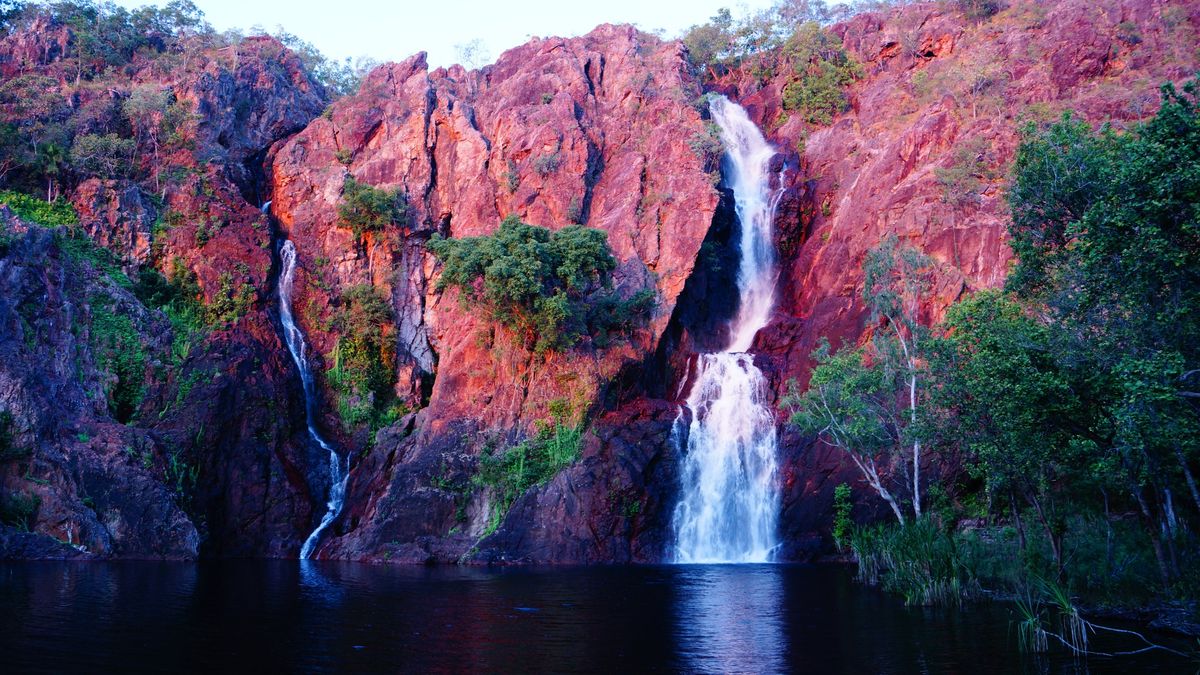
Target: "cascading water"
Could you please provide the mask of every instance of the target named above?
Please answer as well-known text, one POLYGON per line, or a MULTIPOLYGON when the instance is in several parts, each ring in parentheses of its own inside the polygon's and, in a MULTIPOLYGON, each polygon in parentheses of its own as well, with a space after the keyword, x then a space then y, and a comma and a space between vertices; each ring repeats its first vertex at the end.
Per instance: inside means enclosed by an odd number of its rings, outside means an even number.
POLYGON ((730 342, 722 352, 698 355, 695 380, 685 404, 692 413, 682 471, 682 497, 673 515, 676 544, 675 560, 680 563, 767 562, 775 547, 779 500, 777 477, 775 414, 768 404, 766 381, 747 352, 756 333, 769 321, 777 275, 774 258, 772 226, 781 190, 771 190, 770 158, 776 153, 741 107, 723 97, 713 98, 709 106, 726 149, 727 177, 733 190, 740 229, 740 263, 737 278, 740 305, 730 327, 730 342))
POLYGON ((340 456, 329 443, 322 438, 315 424, 316 395, 313 377, 307 357, 307 346, 302 332, 295 322, 292 307, 293 288, 296 260, 296 250, 293 242, 285 239, 280 250, 282 268, 279 284, 280 316, 288 349, 300 373, 304 397, 307 429, 310 436, 329 456, 330 486, 327 509, 319 524, 303 543, 300 553, 301 560, 310 558, 323 532, 341 513, 349 471, 349 458, 340 456))

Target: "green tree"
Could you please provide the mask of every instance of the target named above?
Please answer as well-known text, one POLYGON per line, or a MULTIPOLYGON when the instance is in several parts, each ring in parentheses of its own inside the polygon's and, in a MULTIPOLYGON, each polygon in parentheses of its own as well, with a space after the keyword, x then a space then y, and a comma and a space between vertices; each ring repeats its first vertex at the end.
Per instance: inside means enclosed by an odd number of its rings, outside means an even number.
POLYGON ((1200 212, 1200 118, 1197 80, 1178 91, 1170 85, 1163 86, 1163 103, 1155 118, 1121 135, 1107 128, 1096 133, 1069 115, 1047 128, 1028 127, 1016 157, 1010 201, 1013 213, 1012 246, 1020 259, 1008 285, 1025 300, 1044 306, 1054 330, 1059 361, 1086 402, 1088 415, 1076 421, 1080 440, 1094 447, 1096 475, 1119 481, 1134 502, 1153 543, 1163 582, 1179 576, 1178 554, 1173 548, 1180 521, 1173 493, 1187 488, 1200 512, 1200 499, 1190 465, 1199 450, 1200 417, 1195 373, 1200 372, 1200 212))
POLYGON ((583 334, 595 334, 626 326, 648 313, 653 294, 641 293, 622 301, 611 289, 611 276, 617 264, 608 249, 606 232, 580 225, 569 225, 556 232, 523 223, 514 216, 508 216, 494 234, 460 239, 433 238, 429 248, 443 264, 437 290, 456 286, 466 301, 486 308, 493 319, 517 331, 539 352, 565 349, 576 343, 583 334))
POLYGON ((1019 507, 1023 503, 1033 508, 1045 532, 1057 570, 1062 571, 1066 508, 1061 502, 1066 482, 1079 478, 1077 471, 1087 446, 1071 433, 1069 420, 1078 419, 1082 408, 1072 389, 1068 375, 1062 372, 1056 359, 1050 328, 1037 320, 1014 299, 996 291, 982 291, 956 304, 949 309, 933 370, 940 385, 934 388, 934 408, 948 413, 939 417, 941 440, 958 446, 965 454, 971 472, 982 481, 995 502, 1009 503, 1023 550, 1026 538, 1019 507))
POLYGON ((834 116, 845 111, 850 106, 844 88, 862 75, 862 68, 843 49, 840 40, 816 23, 811 21, 800 25, 794 34, 782 47, 782 51, 787 59, 793 66, 796 78, 785 86, 782 93, 782 104, 785 110, 799 111, 807 122, 814 124, 829 124, 834 116))
POLYGON ((391 225, 402 222, 407 216, 408 212, 407 200, 399 190, 383 190, 358 181, 351 176, 347 176, 344 182, 342 192, 342 200, 338 206, 338 225, 352 230, 359 241, 364 233, 382 231, 391 225))
POLYGON ((782 404, 791 411, 790 422, 806 433, 815 434, 830 445, 842 449, 858 467, 865 481, 890 507, 902 525, 905 521, 900 500, 888 486, 886 469, 895 469, 908 485, 913 515, 921 518, 921 475, 923 427, 919 422, 919 406, 925 396, 922 380, 928 358, 928 330, 919 323, 919 305, 930 286, 931 260, 913 248, 901 247, 892 236, 868 253, 864 261, 864 299, 878 327, 868 345, 857 349, 843 349, 834 355, 825 340, 812 356, 816 361, 807 392, 800 393, 793 383, 782 404))
POLYGON ((121 138, 115 134, 96 135, 91 133, 76 137, 72 145, 70 158, 72 167, 79 172, 104 178, 114 178, 127 176, 130 170, 133 156, 136 151, 136 142, 132 139, 121 138))

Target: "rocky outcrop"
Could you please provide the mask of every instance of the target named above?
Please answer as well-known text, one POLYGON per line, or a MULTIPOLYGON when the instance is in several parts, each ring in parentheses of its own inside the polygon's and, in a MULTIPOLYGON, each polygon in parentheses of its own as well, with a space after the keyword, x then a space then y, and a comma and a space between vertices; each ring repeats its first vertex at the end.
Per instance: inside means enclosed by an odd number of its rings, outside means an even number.
MULTIPOLYGON (((265 155, 269 145, 301 129, 326 106, 324 93, 297 56, 273 38, 257 37, 218 47, 198 36, 178 46, 183 53, 162 58, 152 51, 135 54, 122 72, 103 74, 102 86, 81 86, 72 64, 73 30, 43 16, 0 39, 0 69, 6 76, 35 75, 42 87, 57 83, 81 134, 127 128, 120 109, 132 95, 160 96, 174 116, 171 138, 138 136, 137 162, 122 170, 136 179, 82 179, 69 194, 85 233, 118 256, 132 279, 140 284, 138 272, 156 268, 171 279, 193 279, 206 308, 190 318, 196 334, 180 336, 160 311, 148 309, 129 292, 130 282, 79 243, 64 254, 49 233, 32 227, 5 257, 11 273, 2 295, 25 321, 6 320, 24 329, 0 334, 0 347, 19 355, 0 364, 0 379, 10 383, 0 394, 0 410, 12 413, 21 453, 2 463, 6 495, 18 495, 22 509, 37 500, 39 505, 23 524, 34 532, 76 545, 100 557, 294 556, 322 499, 326 458, 307 445, 298 376, 278 336, 272 295, 273 258, 270 219, 261 212, 265 155), (131 410, 114 411, 105 401, 114 378, 112 363, 97 364, 87 329, 98 311, 133 318, 136 335, 123 348, 145 347, 147 372, 131 410), (36 303, 62 296, 63 310, 47 318, 31 314, 36 303), (103 295, 121 299, 115 308, 98 303, 94 279, 112 279, 103 295)), ((23 233, 27 225, 13 220, 10 226, 23 233)))
MULTIPOLYGON (((24 233, 9 244, 7 254, 0 261, 0 321, 6 337, 0 343, 0 408, 6 413, 11 441, 0 459, 0 473, 6 522, 23 511, 24 526, 41 538, 51 538, 96 556, 113 557, 194 558, 201 544, 197 529, 168 485, 171 454, 163 442, 145 430, 118 422, 112 409, 115 376, 106 361, 113 336, 138 340, 150 369, 169 357, 169 330, 162 316, 145 310, 131 293, 105 274, 71 256, 54 233, 37 228, 28 229, 10 218, 4 229, 24 233)), ((11 539, 27 551, 36 549, 26 537, 11 539)), ((133 345, 121 342, 116 349, 133 349, 133 345)), ((126 382, 129 387, 143 386, 145 382, 126 382)))
MULTIPOLYGON (((712 222, 718 199, 711 174, 714 159, 697 152, 693 138, 707 134, 700 113, 691 105, 699 92, 677 44, 662 42, 628 27, 604 26, 582 38, 537 40, 505 53, 495 65, 471 73, 458 68, 428 72, 423 55, 375 70, 356 95, 334 105, 329 114, 272 152, 273 214, 300 251, 304 285, 296 304, 316 310, 300 318, 318 353, 328 353, 336 336, 320 329, 338 290, 366 282, 386 290, 400 318, 398 394, 422 409, 412 421, 413 433, 398 443, 385 436, 352 475, 348 523, 324 554, 344 557, 381 556, 384 543, 444 535, 456 526, 452 495, 439 495, 429 482, 443 464, 463 463, 469 472, 485 438, 507 445, 530 433, 535 421, 549 419, 549 402, 564 399, 580 419, 593 413, 617 373, 654 353, 712 222), (657 293, 657 306, 650 324, 623 342, 601 349, 586 345, 563 354, 537 355, 450 295, 431 291, 437 268, 423 244, 434 233, 458 237, 489 233, 508 215, 554 229, 576 221, 605 230, 618 263, 616 286, 628 295, 648 286, 657 293), (365 235, 361 243, 336 223, 336 209, 346 176, 383 188, 400 188, 411 206, 409 221, 399 232, 365 235), (424 510, 426 518, 413 520, 412 509, 424 510)), ((529 508, 520 527, 561 515, 529 508)), ((475 540, 464 538, 451 559, 463 555, 475 540)))

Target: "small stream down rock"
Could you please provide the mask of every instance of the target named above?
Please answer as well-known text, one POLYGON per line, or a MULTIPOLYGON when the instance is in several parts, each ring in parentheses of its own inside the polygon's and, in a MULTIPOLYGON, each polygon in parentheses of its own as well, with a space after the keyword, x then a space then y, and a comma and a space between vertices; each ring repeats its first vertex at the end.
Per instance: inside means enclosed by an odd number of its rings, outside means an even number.
POLYGON ((306 539, 301 547, 300 556, 302 560, 311 558, 323 532, 340 514, 343 506, 349 470, 349 457, 343 457, 320 435, 315 422, 315 410, 317 399, 313 377, 307 357, 307 347, 303 333, 295 323, 292 307, 294 277, 297 255, 293 241, 285 240, 280 249, 282 268, 279 282, 280 316, 286 344, 300 374, 304 397, 307 429, 310 437, 320 448, 329 454, 329 467, 330 485, 326 511, 319 524, 306 539))
POLYGON ((698 355, 694 382, 684 405, 692 414, 684 436, 682 409, 674 434, 680 444, 686 443, 681 478, 681 498, 673 514, 676 563, 768 562, 777 544, 777 525, 780 497, 777 476, 776 416, 770 406, 766 380, 748 352, 756 333, 770 321, 777 275, 772 235, 773 217, 783 190, 772 188, 770 161, 775 151, 741 107, 721 95, 711 100, 710 109, 725 148, 726 181, 733 191, 739 225, 738 310, 730 325, 730 342, 721 352, 698 355))

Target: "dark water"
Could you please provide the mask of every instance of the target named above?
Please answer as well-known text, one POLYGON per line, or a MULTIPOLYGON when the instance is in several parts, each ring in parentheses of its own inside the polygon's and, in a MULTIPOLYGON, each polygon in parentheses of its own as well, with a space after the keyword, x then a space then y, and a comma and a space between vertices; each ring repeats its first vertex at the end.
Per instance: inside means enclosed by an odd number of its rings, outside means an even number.
POLYGON ((315 671, 428 672, 804 672, 821 673, 1194 672, 1194 665, 1163 657, 1076 662, 1063 655, 1037 660, 1018 654, 1007 608, 996 604, 959 611, 912 609, 891 597, 854 584, 844 569, 800 566, 702 566, 492 570, 256 561, 221 563, 37 563, 0 565, 0 672, 197 671, 311 672, 315 671))

